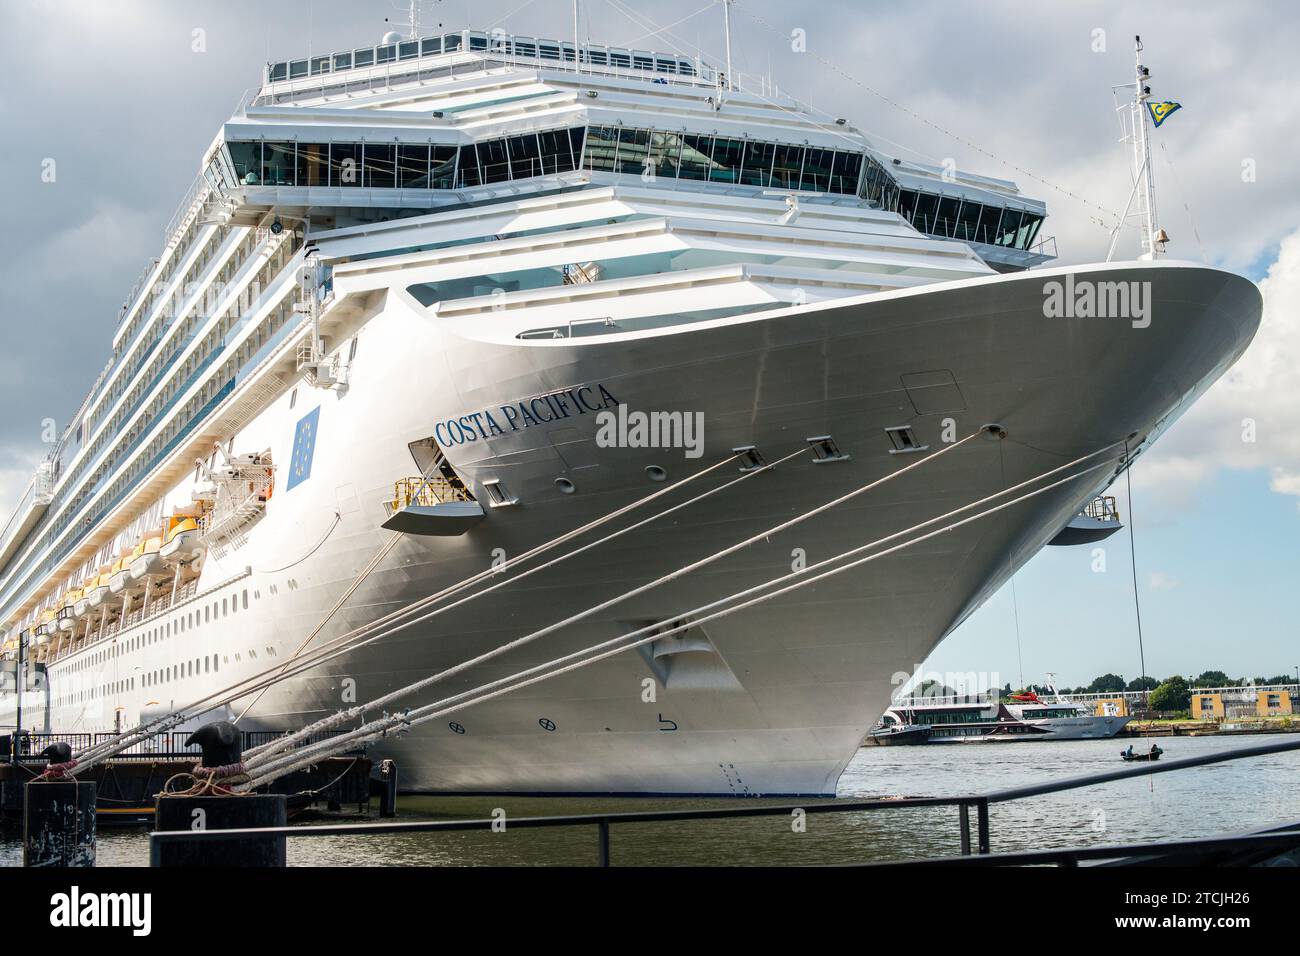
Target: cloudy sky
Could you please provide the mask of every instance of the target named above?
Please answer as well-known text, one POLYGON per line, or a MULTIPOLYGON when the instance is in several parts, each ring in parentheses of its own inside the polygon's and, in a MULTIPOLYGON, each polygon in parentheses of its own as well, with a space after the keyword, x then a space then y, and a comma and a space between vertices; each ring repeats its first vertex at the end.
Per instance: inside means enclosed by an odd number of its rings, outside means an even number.
MULTIPOLYGON (((827 115, 847 117, 883 148, 910 158, 1012 179, 1049 206, 1044 234, 1056 235, 1062 264, 1105 258, 1108 221, 1126 200, 1130 185, 1110 88, 1132 76, 1134 33, 1143 35, 1155 93, 1185 106, 1156 133, 1155 163, 1162 224, 1173 238, 1171 254, 1235 269, 1262 283, 1266 300, 1264 325, 1247 357, 1134 469, 1133 523, 1149 672, 1161 676, 1213 668, 1254 677, 1295 671, 1300 655, 1292 596, 1300 570, 1300 170, 1294 154, 1300 142, 1300 11, 1286 3, 1156 3, 906 2, 738 0, 733 8, 735 73, 765 77, 827 115), (1242 441, 1244 418, 1255 421, 1256 441, 1242 441)), ((53 418, 61 428, 106 360, 118 310, 140 272, 161 247, 163 229, 197 172, 200 155, 266 62, 372 43, 407 11, 397 0, 67 0, 6 0, 0 43, 0 212, 0 286, 5 290, 0 368, 0 517, 20 492, 42 454, 42 422, 53 418)), ((1110 539, 1106 573, 1093 573, 1087 549, 1047 549, 1006 587, 941 646, 926 665, 939 671, 996 672, 1003 681, 1040 681, 1048 670, 1072 686, 1104 671, 1139 674, 1127 536, 1110 539)), ((723 58, 722 6, 699 0, 582 0, 582 32, 598 42, 723 58)), ((423 23, 551 36, 571 33, 571 4, 562 0, 424 0, 423 23)), ((1134 254, 1137 234, 1125 234, 1120 252, 1134 254)))

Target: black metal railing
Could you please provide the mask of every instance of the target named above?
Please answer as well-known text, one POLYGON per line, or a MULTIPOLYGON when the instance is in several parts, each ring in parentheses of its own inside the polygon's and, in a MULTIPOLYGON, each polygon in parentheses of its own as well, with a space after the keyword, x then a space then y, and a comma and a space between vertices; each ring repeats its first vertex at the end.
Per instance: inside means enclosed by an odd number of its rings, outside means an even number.
MULTIPOLYGON (((1217 845, 1286 850, 1300 846, 1300 825, 1277 829, 1268 834, 1235 835, 1195 841, 1167 841, 1162 843, 1036 851, 1029 854, 990 854, 990 805, 1092 786, 1127 778, 1174 771, 1242 759, 1300 750, 1300 734, 1296 739, 1167 762, 1145 762, 1141 766, 1006 789, 980 795, 872 800, 854 800, 756 806, 735 806, 682 810, 664 810, 513 818, 509 824, 511 830, 593 825, 598 831, 598 866, 610 866, 611 829, 618 824, 676 822, 806 814, 867 812, 894 809, 954 806, 958 809, 961 856, 945 859, 1006 866, 1019 861, 1067 864, 1083 859, 1151 854, 1164 848, 1211 849, 1217 845), (971 809, 976 816, 975 843, 976 855, 972 855, 971 809)), ((431 832, 491 830, 497 819, 394 822, 252 829, 153 832, 150 838, 150 863, 157 866, 162 843, 195 840, 230 840, 254 836, 283 835, 287 837, 369 836, 431 832)))
MULTIPOLYGON (((198 745, 186 746, 185 742, 193 731, 172 731, 154 735, 113 756, 112 760, 137 759, 175 759, 198 756, 201 749, 198 745)), ((24 733, 20 745, 19 760, 38 761, 45 759, 39 756, 46 747, 55 742, 68 742, 75 753, 97 745, 115 740, 118 735, 106 732, 65 734, 49 733, 24 733)), ((246 751, 283 736, 281 731, 241 731, 241 750, 246 751)), ((315 733, 305 740, 296 743, 295 748, 324 741, 346 732, 341 729, 315 733)), ((8 751, 2 757, 8 759, 8 751)))

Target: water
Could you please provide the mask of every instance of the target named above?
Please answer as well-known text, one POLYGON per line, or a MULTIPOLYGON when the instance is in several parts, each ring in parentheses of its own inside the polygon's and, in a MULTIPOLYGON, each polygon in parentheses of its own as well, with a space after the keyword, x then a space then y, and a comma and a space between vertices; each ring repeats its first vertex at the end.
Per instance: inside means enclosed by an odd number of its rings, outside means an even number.
MULTIPOLYGON (((1190 837, 1245 830, 1300 818, 1300 751, 1151 776, 993 806, 990 812, 993 851, 1190 837)), ((611 859, 617 865, 820 864, 957 854, 960 841, 956 807, 808 816, 806 833, 793 833, 787 817, 614 826, 611 859)), ((520 816, 737 805, 731 800, 644 798, 443 797, 404 796, 399 801, 400 819, 484 819, 499 807, 507 812, 507 832, 429 833, 362 838, 326 837, 288 841, 289 863, 295 866, 399 865, 589 865, 596 861, 595 827, 510 831, 508 819, 520 816)), ((1118 768, 1123 741, 1114 740, 865 748, 856 755, 839 783, 840 798, 963 795, 1118 768)), ((99 866, 147 866, 147 834, 142 830, 102 830, 98 842, 99 866)), ((1167 760, 1257 745, 1277 737, 1162 738, 1167 760)), ((19 865, 22 849, 12 832, 0 840, 0 865, 19 865)))

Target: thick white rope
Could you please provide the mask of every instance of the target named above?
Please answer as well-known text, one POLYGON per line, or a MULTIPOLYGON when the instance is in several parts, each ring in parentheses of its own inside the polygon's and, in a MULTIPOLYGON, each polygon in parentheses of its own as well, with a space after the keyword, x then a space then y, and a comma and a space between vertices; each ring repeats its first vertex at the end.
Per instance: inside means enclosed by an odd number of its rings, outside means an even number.
MULTIPOLYGON (((654 630, 660 625, 653 625, 621 636, 609 644, 652 631, 648 636, 575 663, 479 696, 472 700, 447 706, 447 702, 466 696, 462 694, 417 709, 386 717, 328 742, 333 748, 340 749, 346 743, 366 744, 379 740, 391 731, 400 731, 581 668, 651 642, 731 614, 885 556, 992 514, 1109 465, 1104 462, 1010 501, 927 534, 819 575, 806 577, 808 569, 789 574, 705 607, 712 607, 784 580, 800 578, 797 582, 772 593, 757 597, 743 603, 665 630, 654 630)), ((305 749, 271 765, 261 767, 241 789, 252 789, 293 771, 313 764, 329 754, 318 748, 305 749)), ((841 554, 820 564, 843 559, 846 555, 877 546, 879 541, 841 554)), ((885 541, 947 517, 942 516, 880 540, 885 541)), ((530 670, 534 671, 554 665, 569 658, 561 658, 530 670)), ((974 505, 969 505, 949 513, 953 515, 974 505)), ((702 609, 695 609, 684 614, 693 615, 702 609)), ((675 615, 665 621, 676 619, 683 615, 675 615)))
MULTIPOLYGON (((808 569, 790 573, 705 607, 713 607, 780 582, 795 578, 800 579, 777 590, 662 631, 656 631, 629 644, 611 649, 585 659, 478 696, 474 700, 446 705, 464 694, 377 721, 327 742, 337 749, 346 743, 366 744, 382 738, 388 731, 412 727, 540 682, 554 678, 662 638, 732 614, 894 553, 988 516, 1110 465, 1103 462, 1011 500, 923 535, 817 575, 808 576, 808 569)), ((328 754, 320 750, 309 754, 305 748, 283 760, 260 768, 238 790, 250 790, 303 767, 309 766, 328 754)), ((903 531, 820 562, 818 566, 834 562, 968 509, 978 503, 973 503, 903 531)), ((656 629, 657 624, 613 639, 619 641, 656 629)), ((700 608, 664 619, 668 621, 696 614, 700 608)), ((549 667, 568 658, 561 658, 530 670, 534 671, 549 667)), ((1029 481, 1041 480, 1049 472, 1029 481)))
MULTIPOLYGON (((456 675, 473 666, 531 642, 633 597, 713 563, 759 541, 781 532, 932 461, 970 441, 986 429, 981 429, 905 467, 859 487, 850 492, 656 579, 569 617, 397 690, 355 709, 362 711, 381 707, 401 697, 456 675)), ((269 761, 254 759, 245 763, 248 767, 265 771, 329 751, 333 746, 356 738, 359 729, 302 749, 289 756, 269 761)), ((402 722, 403 716, 386 716, 378 721, 363 725, 363 728, 381 725, 386 728, 402 722)))

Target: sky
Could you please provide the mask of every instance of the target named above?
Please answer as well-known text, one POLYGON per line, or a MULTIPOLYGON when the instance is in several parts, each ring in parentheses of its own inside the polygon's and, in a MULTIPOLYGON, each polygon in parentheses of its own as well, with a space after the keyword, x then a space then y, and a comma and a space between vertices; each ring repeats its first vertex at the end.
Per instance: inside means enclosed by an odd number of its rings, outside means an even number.
MULTIPOLYGON (((940 675, 987 674, 1000 683, 1042 682, 1051 671, 1063 687, 1084 684, 1103 672, 1140 675, 1129 530, 1133 531, 1147 673, 1159 677, 1218 669, 1244 677, 1296 672, 1300 649, 1292 597, 1300 569, 1300 171, 1293 152, 1300 141, 1300 9, 1286 3, 1150 2, 906 2, 737 0, 732 9, 732 70, 747 82, 761 76, 829 117, 846 117, 880 148, 907 158, 1008 179, 1049 206, 1043 235, 1055 235, 1061 265, 1105 259, 1110 221, 1127 199, 1131 183, 1110 89, 1133 76, 1133 35, 1141 33, 1156 95, 1184 105, 1155 135, 1155 180, 1171 255, 1235 270, 1261 283, 1266 302, 1262 328, 1247 355, 1133 468, 1133 502, 1116 486, 1128 528, 1106 542, 1106 571, 1095 573, 1089 548, 1046 548, 1005 586, 918 666, 940 675)), ((359 46, 406 24, 407 6, 394 0, 4 0, 0 82, 0 288, 5 289, 0 356, 0 519, 21 492, 42 456, 48 421, 61 430, 108 357, 119 308, 163 240, 163 230, 196 175, 200 156, 267 62, 359 46)), ((599 42, 724 60, 723 7, 715 0, 581 0, 579 32, 599 42)), ((547 36, 572 33, 572 4, 561 0, 425 0, 420 6, 423 32, 469 27, 547 36)), ((1121 235, 1120 257, 1136 255, 1137 234, 1121 235)))

